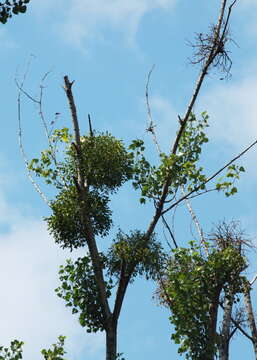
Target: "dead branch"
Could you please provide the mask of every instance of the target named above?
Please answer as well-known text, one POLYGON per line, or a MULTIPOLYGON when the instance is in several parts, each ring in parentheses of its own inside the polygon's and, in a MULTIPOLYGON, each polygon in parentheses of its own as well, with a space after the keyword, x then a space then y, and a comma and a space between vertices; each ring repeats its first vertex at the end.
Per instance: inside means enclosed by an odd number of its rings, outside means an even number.
MULTIPOLYGON (((196 215, 188 198, 185 198, 185 202, 192 219, 194 223, 196 228, 199 235, 200 240, 200 244, 201 244, 205 252, 205 255, 208 256, 208 249, 204 238, 204 234, 202 228, 198 219, 196 215)), ((181 186, 181 190, 183 195, 185 195, 185 193, 184 186, 181 186)))
MULTIPOLYGON (((29 168, 29 161, 26 155, 24 148, 22 137, 21 115, 21 95, 24 94, 30 98, 29 94, 23 91, 23 87, 27 77, 30 67, 31 63, 31 59, 27 62, 27 67, 20 85, 16 77, 15 82, 18 88, 18 96, 17 100, 18 108, 18 139, 20 151, 26 167, 27 171, 27 175, 33 186, 45 203, 49 206, 50 206, 50 202, 37 183, 34 179, 29 168)), ((32 101, 36 102, 36 100, 31 97, 32 101)))
POLYGON ((147 108, 148 119, 149 121, 146 131, 150 133, 153 141, 156 146, 159 155, 160 153, 161 155, 161 149, 157 139, 157 136, 155 130, 156 125, 154 124, 152 116, 150 103, 149 98, 149 88, 151 76, 153 71, 155 67, 155 65, 153 65, 148 74, 147 79, 145 91, 146 104, 147 108))

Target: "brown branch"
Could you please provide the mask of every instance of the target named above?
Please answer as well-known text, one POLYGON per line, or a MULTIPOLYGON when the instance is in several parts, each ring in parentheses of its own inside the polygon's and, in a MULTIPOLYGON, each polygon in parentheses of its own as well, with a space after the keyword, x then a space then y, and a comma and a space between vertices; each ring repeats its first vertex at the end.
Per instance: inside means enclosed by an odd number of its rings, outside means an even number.
POLYGON ((128 286, 131 275, 126 274, 126 265, 124 261, 122 263, 119 279, 119 282, 118 289, 117 289, 115 301, 113 313, 113 317, 115 321, 119 321, 118 320, 123 302, 127 287, 128 286))
POLYGON ((250 282, 251 287, 252 286, 256 280, 257 278, 257 273, 251 281, 250 282))
POLYGON ((69 103, 72 119, 73 127, 74 129, 75 141, 78 148, 78 151, 81 152, 81 147, 80 132, 77 115, 76 107, 72 91, 72 86, 74 83, 74 81, 70 82, 67 75, 65 76, 64 77, 64 82, 65 84, 64 89, 69 103))
POLYGON ((161 277, 163 276, 160 276, 158 280, 160 284, 160 292, 158 289, 157 294, 159 298, 164 298, 164 301, 160 301, 162 302, 160 303, 167 306, 167 304, 172 312, 173 305, 172 304, 172 300, 171 300, 169 295, 166 290, 165 281, 166 280, 161 277))
POLYGON ((107 295, 102 266, 97 246, 90 219, 87 214, 87 210, 85 207, 85 203, 84 199, 86 199, 88 190, 85 184, 83 170, 83 161, 81 149, 80 131, 79 126, 77 115, 76 107, 73 96, 72 90, 72 86, 74 82, 69 82, 68 76, 64 76, 64 82, 65 84, 64 89, 69 103, 74 131, 75 143, 74 145, 77 151, 77 167, 78 175, 77 186, 79 189, 78 193, 80 204, 82 221, 84 225, 85 236, 91 257, 96 281, 99 291, 102 308, 105 320, 105 327, 112 315, 110 309, 107 295))
POLYGON ((170 235, 174 244, 175 248, 178 248, 178 246, 174 236, 170 228, 170 227, 167 222, 163 215, 162 216, 162 220, 170 235))
POLYGON ((217 44, 219 42, 219 38, 222 24, 224 18, 224 14, 227 2, 227 0, 223 0, 221 4, 220 14, 216 28, 216 32, 213 39, 212 48, 208 56, 202 69, 199 77, 196 83, 195 89, 194 91, 186 112, 183 119, 180 119, 181 125, 175 140, 171 153, 176 154, 179 143, 180 140, 185 128, 199 93, 206 75, 207 75, 209 67, 210 67, 218 53, 217 44))
POLYGON ((89 127, 89 131, 90 137, 93 137, 94 135, 92 127, 91 118, 89 113, 88 115, 88 119, 89 127))

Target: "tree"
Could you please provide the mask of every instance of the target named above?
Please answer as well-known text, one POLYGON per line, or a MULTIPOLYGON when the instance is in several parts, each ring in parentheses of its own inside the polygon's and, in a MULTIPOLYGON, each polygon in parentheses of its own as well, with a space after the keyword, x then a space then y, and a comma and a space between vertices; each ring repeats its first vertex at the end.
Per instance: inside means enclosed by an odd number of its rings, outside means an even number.
POLYGON ((7 0, 3 2, 0 2, 0 21, 3 25, 4 24, 11 18, 13 14, 17 15, 20 13, 25 13, 27 9, 27 4, 31 1, 29 0, 7 0))
POLYGON ((198 360, 202 359, 213 360, 217 352, 219 352, 219 358, 223 360, 229 358, 229 342, 237 330, 243 331, 240 325, 242 321, 237 315, 237 321, 234 320, 237 314, 232 315, 232 310, 239 301, 240 295, 247 293, 249 286, 247 279, 242 273, 248 266, 243 249, 245 245, 251 245, 246 241, 237 221, 233 221, 229 224, 223 222, 217 226, 216 230, 210 234, 207 246, 207 254, 203 255, 199 246, 192 241, 189 248, 179 248, 174 250, 165 274, 160 283, 159 296, 163 304, 169 307, 171 311, 170 321, 176 327, 172 337, 175 342, 180 345, 179 352, 186 353, 186 359, 198 360), (218 318, 219 308, 223 314, 220 331, 218 327, 218 318))
MULTIPOLYGON (((16 340, 15 340, 13 341, 12 341, 9 348, 7 347, 0 346, 0 359, 3 360, 17 360, 22 359, 22 347, 24 343, 20 341, 16 340)), ((66 353, 63 347, 65 338, 64 336, 59 336, 58 341, 57 343, 52 345, 52 348, 48 349, 43 349, 41 352, 44 358, 44 360, 63 360, 63 355, 66 353)))
MULTIPOLYGON (((199 34, 193 47, 196 50, 192 62, 201 65, 200 73, 184 116, 178 116, 178 131, 170 151, 167 155, 161 151, 155 134, 149 99, 148 88, 151 72, 148 77, 146 95, 149 118, 148 132, 152 135, 159 152, 158 164, 151 164, 146 157, 144 142, 140 139, 134 139, 127 149, 122 141, 107 133, 100 133, 93 130, 89 116, 89 133, 81 134, 72 87, 74 82, 69 80, 68 76, 64 76, 64 89, 70 110, 73 132, 66 128, 53 130, 45 121, 42 108, 43 84, 38 98, 33 98, 24 89, 24 83, 17 82, 19 93, 18 103, 20 108, 22 95, 26 96, 37 105, 47 134, 48 148, 41 152, 41 156, 26 162, 30 176, 35 175, 44 179, 48 185, 53 185, 56 190, 56 196, 48 201, 33 179, 33 182, 52 210, 52 214, 46 220, 50 231, 60 247, 72 249, 85 246, 89 253, 73 262, 69 261, 60 268, 60 285, 56 292, 79 317, 80 324, 90 332, 104 331, 106 335, 106 360, 113 360, 120 356, 117 351, 117 326, 127 288, 138 275, 144 275, 147 279, 162 280, 163 274, 167 275, 169 280, 181 275, 178 269, 172 267, 169 254, 165 253, 155 233, 156 226, 161 219, 169 231, 175 246, 176 262, 180 265, 181 254, 189 260, 188 266, 196 265, 201 268, 200 274, 204 279, 213 268, 219 276, 222 267, 227 266, 226 278, 219 280, 206 296, 212 307, 212 316, 206 320, 206 309, 199 308, 199 317, 205 321, 203 328, 206 333, 206 353, 209 358, 213 356, 217 342, 215 333, 219 295, 226 284, 236 286, 236 293, 242 289, 241 272, 245 266, 244 259, 232 245, 223 250, 215 248, 205 260, 200 257, 196 248, 192 257, 189 250, 179 248, 165 218, 166 213, 175 209, 178 204, 211 191, 224 191, 227 197, 237 192, 234 183, 244 171, 244 167, 234 164, 240 157, 257 143, 256 141, 243 151, 209 176, 205 175, 199 163, 202 148, 208 141, 204 130, 208 125, 208 116, 205 111, 198 117, 192 112, 206 75, 214 68, 223 72, 228 77, 232 63, 225 46, 230 39, 228 35, 228 26, 232 10, 237 1, 222 0, 217 23, 207 35, 199 34), (153 216, 146 230, 132 229, 127 233, 119 232, 106 253, 101 251, 98 239, 108 235, 112 224, 112 215, 109 205, 112 196, 126 181, 131 181, 134 189, 140 191, 140 202, 152 201, 153 207, 153 216), (224 178, 210 186, 222 171, 226 171, 224 178), (237 266, 235 274, 232 279, 230 272, 236 260, 237 266), (114 297, 114 307, 110 308, 110 295, 114 297)), ((182 322, 181 314, 176 315, 176 307, 171 307, 175 321, 182 322)), ((187 287, 191 287, 196 275, 193 270, 187 287)), ((187 304, 187 299, 181 295, 182 304, 187 304)), ((198 287, 203 291, 201 282, 198 287)), ((194 351, 188 344, 189 351, 194 351)), ((185 334, 181 332, 179 339, 185 334)))

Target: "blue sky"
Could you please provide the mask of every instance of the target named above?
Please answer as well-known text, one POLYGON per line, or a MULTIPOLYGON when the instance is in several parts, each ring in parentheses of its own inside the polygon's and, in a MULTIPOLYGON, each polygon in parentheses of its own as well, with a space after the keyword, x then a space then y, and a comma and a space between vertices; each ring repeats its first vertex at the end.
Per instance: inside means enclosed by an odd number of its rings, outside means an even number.
MULTIPOLYGON (((24 358, 30 360, 40 357, 39 350, 53 343, 60 334, 67 335, 67 358, 97 360, 104 357, 104 338, 102 334, 88 335, 78 324, 77 320, 55 295, 53 290, 57 285, 57 268, 71 255, 75 257, 83 252, 72 254, 59 249, 48 234, 42 218, 49 214, 49 210, 29 183, 19 151, 17 135, 17 91, 14 81, 15 76, 21 79, 30 58, 31 64, 25 87, 34 95, 38 94, 39 81, 47 71, 51 72, 45 84, 44 110, 48 120, 53 120, 55 112, 61 112, 56 126, 69 125, 70 118, 62 85, 64 74, 75 80, 74 91, 82 128, 86 129, 87 113, 91 114, 94 127, 100 131, 108 130, 128 144, 134 138, 143 138, 149 146, 149 155, 155 151, 146 131, 147 117, 144 94, 147 74, 154 63, 155 67, 151 82, 151 106, 159 140, 164 151, 169 148, 177 127, 177 114, 183 115, 190 97, 199 69, 190 65, 188 59, 192 53, 187 41, 193 39, 195 32, 204 32, 217 15, 219 1, 153 0, 69 0, 32 0, 27 13, 14 18, 0 28, 1 52, 1 93, 0 104, 2 124, 0 155, 0 251, 1 255, 0 268, 1 289, 0 308, 0 343, 6 344, 15 337, 25 341, 24 358)), ((232 79, 220 81, 218 74, 212 74, 207 78, 195 108, 197 113, 207 110, 210 116, 209 143, 205 148, 203 160, 208 172, 221 166, 256 138, 257 128, 256 116, 257 112, 257 29, 256 20, 257 4, 255 0, 239 0, 231 20, 231 34, 237 45, 230 46, 233 63, 232 79)), ((176 347, 170 341, 171 327, 168 320, 169 312, 158 306, 152 297, 155 285, 139 279, 128 291, 120 321, 119 340, 119 351, 124 352, 126 359, 177 359, 176 347)), ((256 181, 256 149, 239 161, 248 169, 239 182, 239 194, 228 200, 221 194, 213 194, 194 201, 193 206, 206 232, 210 230, 213 223, 223 219, 240 219, 249 236, 256 242, 256 181)), ((150 205, 140 206, 133 191, 127 187, 112 200, 116 230, 119 225, 124 231, 135 228, 145 229, 150 220, 153 209, 150 205)), ((22 111, 25 149, 30 158, 46 147, 36 108, 24 100, 22 111)), ((179 207, 175 219, 175 229, 177 240, 181 245, 192 239, 190 219, 184 207, 179 207)), ((241 359, 240 349, 248 360, 255 359, 250 345, 238 335, 232 343, 232 359, 241 359)), ((252 255, 252 266, 248 271, 250 279, 257 270, 255 255, 252 255)), ((159 238, 163 239, 163 229, 159 226, 159 238)))

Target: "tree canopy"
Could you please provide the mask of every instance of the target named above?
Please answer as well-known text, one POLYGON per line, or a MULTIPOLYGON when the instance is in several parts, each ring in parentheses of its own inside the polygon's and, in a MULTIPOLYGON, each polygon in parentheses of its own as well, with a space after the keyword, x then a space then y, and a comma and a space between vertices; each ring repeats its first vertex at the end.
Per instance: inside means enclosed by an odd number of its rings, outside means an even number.
POLYGON ((13 15, 17 15, 21 13, 25 13, 27 9, 27 4, 31 1, 29 0, 7 0, 3 2, 2 0, 0 3, 0 22, 3 24, 7 23, 7 22, 13 15))

